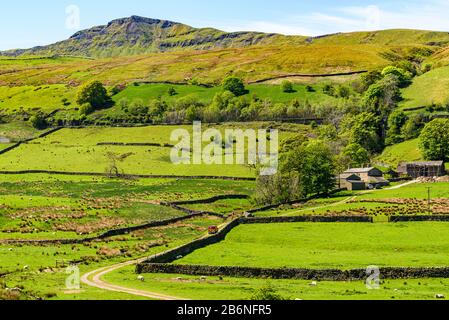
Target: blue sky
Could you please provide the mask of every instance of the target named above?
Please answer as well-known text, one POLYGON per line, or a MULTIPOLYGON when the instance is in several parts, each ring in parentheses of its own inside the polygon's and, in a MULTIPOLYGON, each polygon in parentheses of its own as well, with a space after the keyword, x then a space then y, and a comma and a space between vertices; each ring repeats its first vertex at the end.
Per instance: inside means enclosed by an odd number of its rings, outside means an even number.
POLYGON ((44 45, 65 39, 78 30, 105 23, 116 18, 135 15, 172 20, 185 23, 197 27, 213 27, 228 31, 257 31, 307 35, 318 35, 339 32, 396 28, 410 28, 449 31, 449 0, 428 0, 424 1, 410 0, 371 1, 291 0, 228 0, 224 1, 208 0, 81 0, 61 1, 49 0, 31 1, 18 0, 3 2, 0 18, 0 50, 15 48, 26 48, 38 45, 44 45), (69 14, 65 10, 73 4, 79 9, 79 25, 74 23, 67 25, 69 14))

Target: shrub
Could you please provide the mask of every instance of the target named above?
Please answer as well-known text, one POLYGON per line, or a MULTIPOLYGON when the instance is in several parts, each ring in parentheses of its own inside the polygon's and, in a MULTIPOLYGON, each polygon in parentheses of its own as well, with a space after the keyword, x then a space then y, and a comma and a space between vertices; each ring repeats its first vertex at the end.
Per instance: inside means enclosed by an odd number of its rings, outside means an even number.
POLYGON ((281 88, 284 93, 293 93, 294 91, 294 90, 292 82, 285 80, 281 83, 281 88))
POLYGON ((35 128, 41 130, 39 129, 44 129, 47 125, 45 118, 42 114, 39 113, 39 114, 32 116, 29 120, 30 124, 35 128))
POLYGON ((287 299, 281 296, 271 285, 267 285, 255 291, 250 300, 257 301, 278 301, 287 300, 287 299))
POLYGON ((229 77, 223 80, 222 86, 225 91, 229 91, 233 93, 235 96, 239 96, 244 95, 247 93, 243 80, 237 77, 229 77))
POLYGON ((167 92, 169 96, 173 96, 177 95, 177 92, 175 88, 174 87, 170 87, 168 90, 168 92, 167 92))
POLYGON ((95 110, 90 103, 86 103, 80 106, 79 111, 80 115, 82 115, 86 116, 94 112, 95 110))

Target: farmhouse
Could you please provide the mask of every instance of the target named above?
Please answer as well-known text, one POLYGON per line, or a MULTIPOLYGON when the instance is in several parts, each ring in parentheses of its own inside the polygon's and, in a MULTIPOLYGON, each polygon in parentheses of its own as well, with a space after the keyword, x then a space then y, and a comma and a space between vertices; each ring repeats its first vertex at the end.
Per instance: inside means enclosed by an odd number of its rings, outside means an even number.
MULTIPOLYGON (((343 173, 343 177, 349 181, 360 181, 365 184, 365 188, 370 187, 383 187, 389 185, 389 181, 383 178, 383 172, 378 169, 373 167, 367 168, 356 168, 350 169, 343 173), (360 180, 354 180, 354 176, 360 177, 360 180)), ((355 187, 358 189, 351 189, 354 190, 360 190, 358 185, 351 183, 354 185, 351 187, 355 187)))
POLYGON ((445 167, 443 161, 430 161, 428 162, 421 162, 401 163, 398 167, 398 174, 405 176, 409 176, 415 179, 421 177, 439 177, 445 175, 445 167))

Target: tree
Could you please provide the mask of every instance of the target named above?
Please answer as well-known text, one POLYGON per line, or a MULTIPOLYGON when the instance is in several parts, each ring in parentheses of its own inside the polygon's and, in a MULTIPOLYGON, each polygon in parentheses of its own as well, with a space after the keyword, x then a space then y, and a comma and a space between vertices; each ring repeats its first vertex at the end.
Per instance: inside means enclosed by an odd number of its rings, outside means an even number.
POLYGON ((39 113, 35 115, 31 117, 30 117, 29 121, 31 125, 35 128, 40 130, 45 128, 47 125, 46 120, 43 114, 39 113))
POLYGON ((403 111, 398 110, 393 112, 390 116, 388 120, 388 130, 386 140, 386 144, 388 145, 392 145, 404 141, 404 137, 402 133, 402 129, 408 119, 406 115, 403 111))
POLYGON ((267 285, 255 291, 250 299, 250 300, 257 301, 278 301, 287 300, 287 299, 283 297, 270 285, 267 285))
POLYGON ((445 162, 449 160, 449 119, 435 119, 426 125, 421 133, 420 138, 420 148, 426 160, 437 161, 441 160, 445 161, 445 162))
POLYGON ((392 110, 396 107, 396 103, 401 100, 399 81, 396 75, 392 74, 388 74, 381 80, 370 86, 364 95, 364 103, 370 112, 374 112, 382 117, 386 121, 388 117, 392 110))
POLYGON ((81 86, 78 92, 77 97, 77 102, 80 106, 88 102, 93 108, 98 109, 106 107, 110 104, 110 99, 105 88, 101 82, 97 81, 93 81, 85 84, 81 86))
POLYGON ((236 96, 241 96, 246 94, 247 93, 243 80, 237 77, 227 77, 227 78, 223 80, 222 86, 225 91, 229 91, 233 93, 236 96))
POLYGON ((79 109, 80 116, 81 115, 82 115, 86 116, 94 112, 94 108, 92 107, 90 103, 86 103, 82 105, 81 105, 79 109))
POLYGON ((410 116, 409 116, 407 121, 405 123, 401 130, 401 134, 402 134, 405 140, 415 139, 415 138, 419 137, 420 134, 425 124, 426 118, 427 117, 423 114, 414 114, 410 116))
POLYGON ((343 154, 348 157, 351 161, 349 165, 352 167, 363 167, 368 164, 370 163, 370 156, 368 151, 360 145, 356 143, 352 143, 354 144, 350 144, 344 149, 343 154))
POLYGON ((168 94, 169 96, 173 96, 177 95, 177 92, 175 88, 174 87, 170 87, 168 90, 168 94))
POLYGON ((366 91, 370 86, 374 84, 378 81, 382 79, 382 75, 380 71, 374 70, 362 75, 360 79, 359 92, 360 93, 362 93, 366 91))
POLYGON ((129 113, 134 116, 144 116, 148 114, 149 109, 145 104, 142 99, 134 99, 131 103, 129 107, 129 113))
POLYGON ((285 81, 282 81, 281 86, 282 92, 287 93, 292 93, 294 92, 293 83, 287 80, 283 80, 285 81))
POLYGON ((376 115, 372 113, 365 112, 355 116, 349 115, 343 120, 342 124, 342 135, 346 137, 350 145, 351 144, 357 144, 361 146, 365 149, 372 153, 379 152, 382 148, 382 140, 379 134, 380 126, 380 119, 376 115))
POLYGON ((348 86, 340 85, 335 89, 335 93, 334 93, 337 97, 344 98, 349 98, 350 94, 351 96, 351 92, 348 86))
POLYGON ((325 142, 318 140, 314 140, 300 144, 300 140, 287 142, 283 147, 284 152, 281 156, 280 165, 280 170, 281 174, 293 177, 298 180, 298 194, 291 194, 295 198, 301 198, 306 197, 312 194, 328 194, 335 186, 335 160, 330 148, 325 142))
POLYGON ((385 77, 389 75, 393 75, 396 76, 399 81, 399 86, 402 87, 406 86, 411 83, 410 82, 412 78, 412 74, 409 72, 401 68, 394 66, 389 66, 385 68, 384 68, 382 72, 382 76, 385 77))

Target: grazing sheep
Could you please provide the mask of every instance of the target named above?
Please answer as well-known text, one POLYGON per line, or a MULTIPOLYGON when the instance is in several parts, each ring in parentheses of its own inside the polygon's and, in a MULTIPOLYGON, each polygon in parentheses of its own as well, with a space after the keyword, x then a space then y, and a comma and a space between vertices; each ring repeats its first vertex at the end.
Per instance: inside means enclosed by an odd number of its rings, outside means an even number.
POLYGON ((200 281, 206 281, 207 279, 207 277, 203 276, 201 278, 200 276, 200 281))
POLYGON ((434 297, 437 299, 445 299, 445 295, 441 294, 438 294, 434 297))
POLYGON ((145 280, 144 276, 141 276, 141 275, 137 277, 138 280, 142 282, 146 281, 145 280))
POLYGON ((317 282, 315 281, 314 281, 310 283, 310 286, 317 286, 317 282))
POLYGON ((29 268, 28 264, 27 266, 26 264, 23 268, 24 270, 28 270, 29 268))
POLYGON ((180 255, 175 258, 178 260, 184 258, 182 257, 184 256, 180 255))

